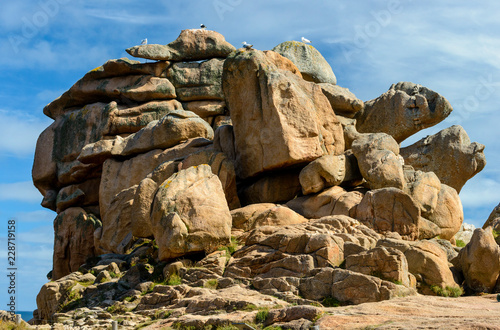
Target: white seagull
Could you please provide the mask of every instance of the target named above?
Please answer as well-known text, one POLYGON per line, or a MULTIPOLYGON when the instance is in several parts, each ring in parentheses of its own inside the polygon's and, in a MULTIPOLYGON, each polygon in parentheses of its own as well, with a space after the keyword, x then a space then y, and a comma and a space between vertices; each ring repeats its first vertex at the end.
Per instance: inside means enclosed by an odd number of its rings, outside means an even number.
POLYGON ((243 43, 242 41, 243 47, 247 50, 248 50, 252 49, 253 45, 249 44, 245 41, 243 43))
POLYGON ((147 38, 146 38, 142 40, 141 41, 141 45, 146 45, 148 41, 147 42, 147 38))
POLYGON ((301 41, 304 43, 309 44, 311 43, 311 41, 303 37, 301 37, 301 41))
POLYGON ((204 24, 200 24, 200 28, 204 30, 205 28, 206 30, 206 26, 204 24))

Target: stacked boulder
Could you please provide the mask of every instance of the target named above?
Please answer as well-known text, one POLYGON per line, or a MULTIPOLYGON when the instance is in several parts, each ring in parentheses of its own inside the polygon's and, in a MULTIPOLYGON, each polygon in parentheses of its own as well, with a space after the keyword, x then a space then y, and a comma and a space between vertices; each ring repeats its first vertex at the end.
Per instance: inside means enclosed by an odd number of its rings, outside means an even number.
MULTIPOLYGON (((430 287, 449 288, 458 287, 447 261, 451 258, 436 238, 450 241, 462 225, 463 212, 458 193, 464 183, 484 167, 483 145, 471 143, 462 127, 454 126, 403 149, 399 144, 409 136, 446 118, 453 109, 443 95, 409 82, 397 83, 377 99, 363 102, 347 89, 337 85, 333 70, 314 47, 297 42, 286 42, 269 51, 233 48, 218 32, 199 29, 185 30, 169 45, 140 45, 126 50, 130 55, 155 61, 143 63, 126 59, 112 60, 89 72, 60 97, 45 107, 44 113, 55 120, 39 137, 33 168, 33 181, 44 197, 42 205, 57 212, 52 279, 57 280, 79 269, 91 256, 124 255, 141 239, 154 239, 157 252, 151 257, 166 264, 182 258, 200 260, 237 238, 241 246, 213 277, 239 279, 262 292, 296 302, 298 293, 308 301, 331 297, 349 303, 376 301, 417 292, 431 292, 430 287)), ((200 277, 191 270, 185 270, 183 281, 200 277)))

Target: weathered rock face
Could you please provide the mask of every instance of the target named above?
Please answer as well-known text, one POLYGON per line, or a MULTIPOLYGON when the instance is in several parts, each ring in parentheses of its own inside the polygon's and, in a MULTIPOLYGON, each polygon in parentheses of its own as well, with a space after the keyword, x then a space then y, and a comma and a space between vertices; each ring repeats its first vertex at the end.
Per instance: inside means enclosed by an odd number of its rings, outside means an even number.
POLYGON ((261 51, 236 51, 224 62, 223 87, 234 128, 236 156, 236 168, 238 176, 242 178, 250 177, 265 171, 306 163, 326 154, 341 154, 343 150, 343 136, 342 129, 328 101, 317 85, 305 81, 295 74, 285 69, 289 61, 283 57, 279 58, 275 56, 271 58, 261 51))
POLYGON ((500 247, 495 241, 491 227, 484 229, 479 228, 475 230, 470 242, 460 251, 457 259, 455 265, 462 270, 465 278, 465 283, 469 289, 475 292, 494 292, 494 290, 500 275, 500 247))
POLYGON ((185 255, 189 253, 202 251, 212 252, 220 246, 228 244, 230 239, 232 219, 220 181, 207 164, 179 171, 161 184, 155 196, 151 212, 151 218, 153 233, 159 248, 159 260, 166 260, 185 255))
POLYGON ((53 268, 52 273, 52 277, 55 281, 67 274, 78 270, 81 265, 85 262, 87 258, 95 255, 93 235, 95 230, 101 226, 100 221, 93 215, 86 212, 81 207, 70 208, 59 214, 54 221, 54 230, 55 234, 54 241, 53 268))
POLYGON ((405 296, 415 294, 415 290, 407 287, 382 280, 377 277, 342 269, 322 268, 313 276, 302 280, 300 286, 300 292, 305 298, 317 300, 332 297, 338 301, 349 304, 359 304, 369 302, 375 302, 390 299, 397 296, 405 296))
POLYGON ((382 132, 390 135, 399 143, 415 133, 425 128, 430 127, 444 120, 451 113, 452 108, 448 101, 441 95, 425 87, 408 82, 401 82, 394 85, 385 93, 376 99, 365 102, 365 108, 356 115, 357 122, 356 125, 357 130, 362 133, 367 133, 382 132))
POLYGON ((312 270, 317 267, 338 266, 343 260, 343 247, 344 241, 352 241, 367 248, 372 248, 379 236, 367 227, 360 225, 358 221, 345 216, 332 216, 302 224, 290 225, 282 227, 272 226, 259 227, 252 232, 245 241, 246 246, 234 254, 226 269, 225 276, 233 276, 251 278, 258 276, 263 278, 287 276, 298 277, 309 276, 312 270))
POLYGON ((405 255, 399 250, 392 248, 377 247, 371 250, 357 254, 351 255, 346 258, 346 269, 349 270, 367 275, 375 276, 385 280, 400 283, 408 287, 415 286, 415 283, 411 283, 411 279, 408 270, 408 264, 405 255))
POLYGON ((456 190, 446 185, 442 184, 437 199, 436 207, 434 209, 423 216, 438 226, 441 230, 440 237, 449 240, 458 232, 463 221, 463 208, 460 199, 456 190))
POLYGON ((223 58, 228 56, 235 49, 231 44, 227 43, 222 35, 214 31, 199 29, 191 29, 187 30, 183 30, 176 40, 167 45, 162 45, 152 44, 136 46, 130 48, 126 50, 131 56, 155 60, 190 61, 194 61, 215 58, 223 58))
POLYGON ((300 194, 301 188, 299 178, 299 173, 297 169, 291 169, 289 170, 283 170, 276 173, 267 173, 247 181, 240 184, 239 190, 239 194, 243 205, 262 203, 284 203, 294 198, 300 194))
POLYGON ((337 115, 346 117, 351 118, 355 116, 355 114, 364 108, 364 102, 360 100, 351 92, 347 88, 341 87, 337 85, 328 83, 321 83, 319 84, 324 94, 328 99, 334 111, 337 115))
POLYGON ((326 188, 346 182, 358 181, 362 178, 357 166, 357 162, 353 155, 329 155, 323 156, 308 164, 300 173, 299 179, 302 187, 302 191, 304 195, 318 192, 326 188))
POLYGON ((352 143, 352 150, 358 161, 360 172, 367 182, 369 188, 374 189, 389 187, 401 189, 405 189, 405 181, 402 162, 399 156, 399 145, 392 137, 386 134, 379 133, 375 134, 363 134, 352 143))
POLYGON ((390 239, 387 239, 378 241, 377 246, 391 247, 399 250, 404 253, 408 263, 408 271, 415 276, 419 286, 419 291, 425 294, 431 294, 432 292, 429 288, 433 286, 437 286, 443 289, 448 288, 457 288, 458 284, 454 280, 453 275, 448 265, 448 261, 446 253, 436 244, 425 240, 414 242, 409 242, 397 241, 390 239))
POLYGON ((492 211, 484 224, 482 228, 485 229, 490 226, 496 231, 500 231, 500 204, 498 204, 492 211))
POLYGON ((401 149, 401 155, 405 158, 405 163, 414 167, 415 169, 427 172, 434 172, 439 178, 441 182, 453 188, 459 193, 465 183, 484 168, 486 161, 483 151, 485 146, 475 142, 471 143, 467 134, 461 126, 456 125, 445 129, 436 134, 427 137, 410 146, 401 149))
POLYGON ((340 186, 335 186, 314 195, 310 195, 296 198, 288 202, 286 205, 298 213, 308 218, 320 218, 331 215, 344 215, 354 217, 355 215, 356 207, 361 201, 364 195, 363 190, 356 190, 348 192, 340 186))
POLYGON ((239 229, 247 231, 263 226, 281 226, 297 224, 308 222, 308 220, 290 209, 279 205, 268 203, 264 203, 260 204, 254 204, 231 211, 232 219, 232 227, 235 229, 239 229))
POLYGON ((335 75, 331 67, 321 54, 312 46, 301 42, 291 41, 287 41, 278 45, 271 50, 291 60, 297 67, 305 80, 317 83, 329 83, 335 85, 337 82, 335 75))
POLYGON ((378 232, 386 233, 389 232, 397 232, 404 238, 410 240, 416 240, 419 236, 419 228, 420 210, 411 197, 400 190, 395 188, 385 188, 381 189, 373 190, 367 192, 359 204, 356 208, 355 218, 373 228, 378 232))

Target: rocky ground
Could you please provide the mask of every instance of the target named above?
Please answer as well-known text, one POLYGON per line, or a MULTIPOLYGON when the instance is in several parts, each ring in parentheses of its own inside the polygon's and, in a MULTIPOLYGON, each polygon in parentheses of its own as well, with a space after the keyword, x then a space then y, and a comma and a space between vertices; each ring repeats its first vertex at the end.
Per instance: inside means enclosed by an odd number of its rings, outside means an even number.
MULTIPOLYGON (((494 294, 453 298, 419 295, 408 297, 403 297, 375 303, 365 303, 361 305, 320 308, 312 306, 304 307, 295 306, 287 307, 276 305, 269 309, 267 315, 268 320, 261 323, 256 321, 256 314, 263 315, 262 310, 242 310, 219 314, 220 320, 227 320, 226 325, 214 326, 214 329, 261 329, 272 320, 279 320, 271 329, 308 329, 315 325, 319 329, 500 329, 500 304, 494 294)), ((31 326, 23 323, 24 328, 41 329, 79 329, 110 328, 112 320, 118 320, 120 329, 167 329, 171 328, 190 329, 206 328, 195 323, 203 317, 179 317, 180 311, 159 310, 153 313, 141 315, 129 312, 111 314, 105 310, 91 309, 83 309, 71 313, 75 320, 69 321, 69 315, 60 315, 61 323, 50 325, 31 326), (181 326, 178 320, 182 320, 185 325, 181 326)), ((213 316, 206 316, 205 319, 216 318, 213 316)))

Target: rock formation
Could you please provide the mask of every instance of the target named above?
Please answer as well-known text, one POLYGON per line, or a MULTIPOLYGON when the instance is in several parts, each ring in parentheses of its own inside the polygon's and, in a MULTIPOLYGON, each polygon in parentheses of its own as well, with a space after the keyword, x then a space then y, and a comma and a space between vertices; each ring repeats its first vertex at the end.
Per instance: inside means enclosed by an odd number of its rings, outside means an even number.
MULTIPOLYGON (((42 206, 57 211, 52 281, 44 286, 37 298, 37 317, 45 321, 79 317, 83 306, 106 309, 142 311, 135 321, 145 321, 158 313, 170 324, 199 327, 225 325, 235 320, 256 321, 258 308, 272 308, 261 323, 306 326, 321 316, 320 305, 374 302, 417 293, 433 294, 460 290, 448 262, 457 254, 449 242, 462 226, 463 210, 457 191, 484 166, 483 146, 469 141, 461 127, 453 127, 400 151, 399 143, 409 136, 444 119, 453 110, 447 100, 436 92, 412 83, 397 83, 379 98, 364 103, 344 87, 337 86, 334 72, 319 52, 310 45, 288 41, 269 51, 235 48, 214 31, 199 29, 182 31, 179 37, 168 45, 140 45, 126 50, 130 55, 155 61, 143 63, 126 59, 112 60, 89 72, 60 97, 45 107, 44 113, 55 120, 39 137, 33 168, 33 182, 43 196, 42 206)), ((474 236, 469 246, 459 254, 455 268, 465 279, 465 285, 475 290, 494 291, 497 276, 484 277, 478 270, 483 263, 474 251, 490 250, 494 260, 496 249, 482 246, 474 236)))

